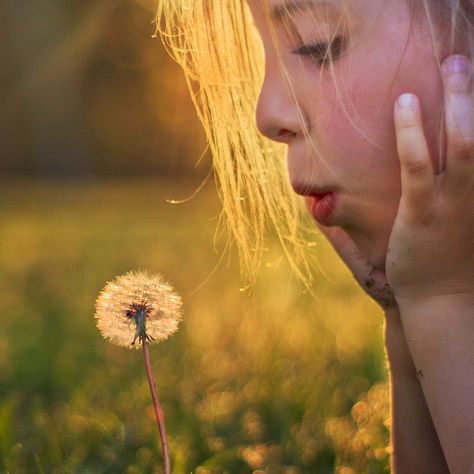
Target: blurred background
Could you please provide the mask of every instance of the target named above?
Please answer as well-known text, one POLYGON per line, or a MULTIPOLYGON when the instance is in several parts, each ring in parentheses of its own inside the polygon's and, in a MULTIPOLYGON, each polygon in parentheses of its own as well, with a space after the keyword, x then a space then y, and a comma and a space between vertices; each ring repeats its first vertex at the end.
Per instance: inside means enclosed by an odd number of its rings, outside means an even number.
POLYGON ((161 453, 141 353, 112 346, 100 338, 93 319, 95 298, 107 280, 135 268, 164 274, 184 299, 184 319, 178 334, 149 350, 165 414, 175 474, 254 473, 328 473, 348 474, 389 472, 389 397, 382 336, 382 313, 361 291, 323 239, 318 239, 314 248, 318 261, 311 295, 292 275, 277 243, 270 240, 254 293, 242 291, 238 265, 232 252, 222 258, 225 239, 215 235, 220 209, 212 179, 205 181, 211 166, 204 138, 179 68, 169 59, 158 38, 153 38, 156 3, 151 0, 4 0, 0 7, 0 98, 0 299, 3 310, 0 332, 0 474, 45 473, 161 473, 161 453))
POLYGON ((1 29, 0 56, 3 60, 0 75, 0 91, 2 102, 0 128, 1 155, 0 170, 1 174, 88 177, 135 175, 180 176, 191 173, 196 176, 195 164, 204 147, 204 138, 195 117, 184 80, 162 47, 159 38, 151 38, 155 31, 153 20, 157 5, 151 0, 106 0, 96 1, 24 0, 17 2, 5 0, 0 8, 1 29))

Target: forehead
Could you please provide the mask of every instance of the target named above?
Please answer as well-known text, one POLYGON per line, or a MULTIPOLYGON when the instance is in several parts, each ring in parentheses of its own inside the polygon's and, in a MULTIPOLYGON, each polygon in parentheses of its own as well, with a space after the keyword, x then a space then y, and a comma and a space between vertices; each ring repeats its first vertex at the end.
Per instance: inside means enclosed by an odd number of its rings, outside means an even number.
POLYGON ((373 24, 378 22, 383 14, 389 12, 394 22, 398 22, 399 12, 406 10, 410 0, 246 0, 257 24, 272 24, 278 27, 280 24, 290 25, 300 21, 312 21, 316 23, 328 24, 345 22, 355 28, 359 28, 363 25, 373 24))
POLYGON ((343 4, 347 4, 347 1, 339 0, 263 0, 263 3, 266 9, 274 20, 279 20, 288 15, 296 15, 304 13, 319 12, 317 11, 334 12, 341 11, 343 4))
POLYGON ((252 9, 260 9, 266 11, 272 15, 272 17, 279 18, 284 15, 290 14, 324 10, 331 11, 341 10, 348 5, 359 1, 357 0, 246 0, 249 5, 252 9))
POLYGON ((340 20, 342 14, 350 14, 347 16, 352 16, 361 7, 353 4, 376 3, 393 0, 246 0, 255 18, 265 22, 277 25, 283 23, 287 24, 304 17, 311 18, 317 22, 322 21, 326 22, 340 20), (354 12, 351 10, 354 5, 356 8, 354 12))

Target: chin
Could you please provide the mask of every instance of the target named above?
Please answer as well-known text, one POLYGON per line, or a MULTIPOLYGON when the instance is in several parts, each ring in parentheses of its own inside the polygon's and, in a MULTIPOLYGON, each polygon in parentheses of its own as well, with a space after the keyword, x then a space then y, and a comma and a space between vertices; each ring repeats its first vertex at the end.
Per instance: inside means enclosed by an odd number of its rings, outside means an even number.
POLYGON ((374 258, 370 260, 371 265, 376 269, 381 271, 385 272, 386 255, 384 255, 379 257, 377 256, 374 258))
POLYGON ((384 239, 381 241, 373 242, 370 248, 367 253, 367 259, 372 266, 376 269, 381 271, 385 271, 386 259, 387 252, 388 246, 388 239, 384 239))
POLYGON ((381 271, 385 271, 385 265, 388 246, 389 236, 364 232, 348 232, 356 244, 365 260, 374 268, 381 271))

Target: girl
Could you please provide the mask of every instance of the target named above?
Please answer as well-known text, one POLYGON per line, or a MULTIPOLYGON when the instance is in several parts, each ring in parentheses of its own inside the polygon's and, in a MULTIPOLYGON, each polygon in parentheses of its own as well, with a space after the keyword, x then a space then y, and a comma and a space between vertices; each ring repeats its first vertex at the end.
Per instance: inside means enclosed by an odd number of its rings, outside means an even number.
POLYGON ((361 285, 384 308, 386 349, 391 377, 393 473, 474 473, 474 109, 472 95, 472 54, 474 50, 474 0, 161 0, 158 13, 163 37, 175 59, 183 66, 201 119, 207 132, 229 227, 239 246, 244 268, 256 269, 263 244, 263 229, 268 218, 275 227, 288 257, 303 279, 309 274, 304 257, 305 240, 298 232, 298 204, 288 191, 289 184, 304 199, 317 227, 326 235, 361 285), (286 152, 289 181, 278 156, 286 152), (258 132, 251 124, 255 102, 258 132))

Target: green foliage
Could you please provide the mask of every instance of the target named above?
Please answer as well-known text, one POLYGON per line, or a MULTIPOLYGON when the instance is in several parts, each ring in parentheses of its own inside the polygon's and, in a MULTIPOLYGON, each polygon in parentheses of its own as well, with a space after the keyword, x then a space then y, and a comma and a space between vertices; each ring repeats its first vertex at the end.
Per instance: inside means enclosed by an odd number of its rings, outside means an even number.
POLYGON ((106 281, 133 268, 163 273, 184 299, 184 319, 178 334, 150 349, 158 390, 165 412, 175 474, 254 473, 389 473, 388 389, 382 338, 382 318, 378 309, 364 296, 324 241, 315 247, 321 269, 315 272, 314 297, 292 278, 276 245, 270 245, 253 295, 239 290, 239 272, 233 258, 225 259, 208 280, 220 257, 212 246, 218 208, 213 191, 205 190, 194 199, 181 205, 168 204, 165 199, 180 199, 193 191, 189 186, 155 181, 120 181, 95 184, 24 182, 3 183, 1 201, 0 295, 4 310, 0 344, 0 473, 114 473, 141 474, 162 472, 159 441, 141 354, 107 344, 94 326, 94 300, 106 281))

